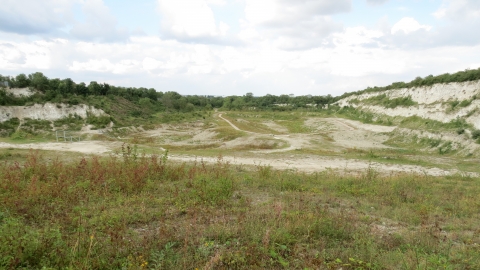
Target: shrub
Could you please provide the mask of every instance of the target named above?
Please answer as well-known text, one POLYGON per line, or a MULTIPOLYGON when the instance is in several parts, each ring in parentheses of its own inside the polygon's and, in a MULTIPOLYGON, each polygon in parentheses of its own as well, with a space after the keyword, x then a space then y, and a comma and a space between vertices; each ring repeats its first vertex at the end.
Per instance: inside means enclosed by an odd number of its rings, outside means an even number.
POLYGON ((472 139, 476 140, 476 139, 480 138, 480 130, 475 130, 473 131, 472 132, 472 139))
POLYGON ((462 107, 466 107, 470 105, 472 101, 473 100, 462 100, 464 101, 460 102, 459 106, 462 107))
POLYGON ((109 116, 96 116, 92 114, 88 114, 87 119, 87 124, 91 124, 92 125, 96 128, 103 128, 107 126, 113 119, 109 116))

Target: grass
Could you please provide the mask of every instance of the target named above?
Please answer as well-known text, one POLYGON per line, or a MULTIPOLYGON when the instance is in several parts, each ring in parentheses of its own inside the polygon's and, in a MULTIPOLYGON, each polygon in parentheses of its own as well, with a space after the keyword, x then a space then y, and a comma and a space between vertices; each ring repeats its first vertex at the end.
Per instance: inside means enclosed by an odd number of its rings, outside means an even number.
POLYGON ((416 116, 413 116, 402 119, 399 124, 399 127, 431 131, 456 131, 460 128, 472 128, 471 124, 466 123, 465 119, 459 119, 453 120, 447 123, 443 123, 439 121, 428 119, 423 118, 416 116))
POLYGON ((372 269, 478 269, 480 265, 480 233, 477 195, 480 191, 480 179, 457 175, 445 177, 405 174, 382 176, 371 168, 353 175, 344 175, 331 171, 309 174, 292 171, 277 171, 267 166, 257 166, 250 170, 241 170, 218 157, 217 162, 211 165, 200 162, 189 164, 170 162, 167 155, 141 156, 134 146, 124 145, 119 155, 106 157, 85 157, 66 162, 56 159, 48 159, 39 152, 30 152, 16 162, 4 160, 0 166, 0 268, 104 269, 372 269))
POLYGON ((263 124, 264 121, 273 121, 277 124, 288 129, 288 133, 311 133, 312 131, 310 128, 304 125, 304 120, 309 116, 318 114, 312 113, 309 114, 302 111, 297 112, 264 112, 260 113, 256 112, 251 112, 231 113, 225 114, 222 116, 230 121, 240 129, 252 132, 266 134, 274 134, 278 135, 283 133, 272 129, 263 124), (241 121, 236 121, 236 119, 241 119, 241 121))
POLYGON ((228 112, 230 113, 223 114, 222 117, 228 120, 240 129, 246 131, 263 134, 279 134, 279 133, 260 123, 266 119, 259 119, 254 116, 259 114, 245 113, 234 113, 228 112))
POLYGON ((236 130, 232 128, 229 126, 227 127, 223 126, 221 127, 215 128, 214 130, 217 134, 216 133, 215 138, 223 141, 229 141, 242 137, 246 135, 245 132, 236 130))

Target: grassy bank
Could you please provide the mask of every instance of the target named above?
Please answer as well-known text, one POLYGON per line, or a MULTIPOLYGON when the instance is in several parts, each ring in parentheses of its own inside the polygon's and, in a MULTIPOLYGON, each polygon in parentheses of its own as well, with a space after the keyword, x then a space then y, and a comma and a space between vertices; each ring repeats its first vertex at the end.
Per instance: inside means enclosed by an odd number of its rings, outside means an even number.
POLYGON ((188 165, 169 162, 167 155, 155 156, 138 155, 134 147, 125 145, 119 156, 84 158, 66 163, 32 152, 17 162, 1 161, 0 170, 0 268, 53 269, 325 269, 480 269, 480 230, 478 219, 480 179, 461 176, 431 177, 423 175, 397 174, 382 176, 372 169, 353 175, 343 175, 330 171, 313 174, 274 170, 267 166, 257 166, 251 170, 224 162, 219 155, 217 164, 209 165, 200 162, 188 165))

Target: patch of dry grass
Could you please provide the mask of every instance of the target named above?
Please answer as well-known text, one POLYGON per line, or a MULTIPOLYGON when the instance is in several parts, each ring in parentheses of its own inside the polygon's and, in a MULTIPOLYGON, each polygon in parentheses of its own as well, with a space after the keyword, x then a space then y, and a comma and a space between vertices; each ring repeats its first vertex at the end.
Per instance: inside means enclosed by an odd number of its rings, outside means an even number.
POLYGON ((267 166, 257 166, 252 170, 240 170, 224 161, 220 155, 214 165, 202 163, 182 164, 169 163, 168 156, 140 156, 134 148, 125 144, 119 156, 83 158, 69 162, 47 159, 37 152, 31 152, 20 162, 3 161, 0 165, 0 267, 8 269, 24 268, 107 269, 279 269, 474 269, 480 268, 480 238, 478 194, 480 190, 480 179, 462 176, 436 177, 407 174, 381 175, 372 169, 353 175, 344 175, 331 171, 309 174, 292 171, 276 171, 267 166))

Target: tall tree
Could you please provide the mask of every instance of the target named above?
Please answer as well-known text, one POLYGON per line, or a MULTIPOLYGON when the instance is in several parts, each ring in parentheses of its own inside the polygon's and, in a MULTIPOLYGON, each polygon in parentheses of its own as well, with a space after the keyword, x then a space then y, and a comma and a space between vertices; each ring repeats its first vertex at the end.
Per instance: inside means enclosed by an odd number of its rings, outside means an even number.
POLYGON ((34 73, 29 75, 30 85, 31 86, 38 90, 42 92, 44 92, 48 89, 49 83, 49 81, 47 77, 42 74, 44 73, 38 72, 34 73))
POLYGON ((30 80, 24 73, 20 74, 15 77, 15 81, 14 86, 20 88, 24 88, 30 86, 30 80))

